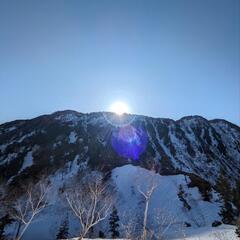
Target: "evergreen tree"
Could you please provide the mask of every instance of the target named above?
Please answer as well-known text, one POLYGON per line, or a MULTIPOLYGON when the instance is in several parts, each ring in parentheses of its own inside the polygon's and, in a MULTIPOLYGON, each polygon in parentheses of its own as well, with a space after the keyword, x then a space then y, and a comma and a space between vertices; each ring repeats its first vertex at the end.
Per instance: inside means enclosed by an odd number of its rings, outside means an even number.
POLYGON ((94 227, 93 226, 89 229, 88 236, 90 238, 92 238, 94 235, 94 227))
POLYGON ((68 238, 69 225, 68 218, 66 218, 61 225, 59 229, 58 233, 56 237, 56 239, 64 239, 68 238))
POLYGON ((6 215, 0 219, 0 240, 2 240, 6 239, 5 236, 4 229, 6 225, 11 224, 13 220, 11 219, 10 219, 9 215, 6 215))
POLYGON ((109 221, 111 236, 113 239, 119 237, 120 235, 118 230, 119 226, 118 221, 119 223, 120 218, 119 220, 118 212, 115 206, 114 205, 112 212, 110 216, 109 221))
POLYGON ((233 202, 232 195, 233 195, 232 192, 231 186, 228 180, 224 175, 223 172, 222 172, 217 180, 216 184, 216 188, 217 190, 220 194, 223 201, 223 206, 220 214, 222 217, 222 219, 223 223, 228 224, 232 224, 234 219, 234 211, 232 205, 232 200, 233 202))
POLYGON ((188 210, 191 210, 191 206, 190 206, 185 198, 186 194, 184 190, 182 185, 180 184, 179 188, 178 197, 181 202, 183 202, 184 207, 188 210))
POLYGON ((227 178, 225 177, 223 172, 221 172, 216 182, 216 188, 218 192, 219 192, 223 199, 223 200, 230 201, 231 201, 231 192, 232 192, 230 184, 227 178))
POLYGON ((238 213, 239 216, 240 214, 240 178, 237 182, 236 180, 236 185, 234 189, 233 190, 233 202, 237 209, 238 213))
POLYGON ((240 214, 237 220, 236 227, 236 234, 240 240, 240 214))
POLYGON ((100 231, 99 232, 99 238, 103 238, 104 240, 105 236, 104 232, 100 231))
POLYGON ((224 201, 224 204, 222 209, 221 210, 220 214, 222 217, 222 219, 223 223, 228 224, 232 224, 234 219, 233 208, 231 203, 229 202, 224 201))

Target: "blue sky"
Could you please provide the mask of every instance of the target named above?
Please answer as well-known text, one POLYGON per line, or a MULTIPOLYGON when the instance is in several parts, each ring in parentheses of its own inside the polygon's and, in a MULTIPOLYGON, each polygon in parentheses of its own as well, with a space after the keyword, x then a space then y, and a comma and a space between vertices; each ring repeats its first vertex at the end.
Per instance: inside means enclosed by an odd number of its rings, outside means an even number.
POLYGON ((92 0, 21 0, 1 0, 0 7, 0 123, 21 118, 29 118, 59 110, 71 109, 83 112, 101 111, 108 110, 112 102, 119 100, 126 102, 130 107, 133 113, 177 119, 187 115, 201 115, 209 119, 222 118, 240 124, 240 0, 92 0))

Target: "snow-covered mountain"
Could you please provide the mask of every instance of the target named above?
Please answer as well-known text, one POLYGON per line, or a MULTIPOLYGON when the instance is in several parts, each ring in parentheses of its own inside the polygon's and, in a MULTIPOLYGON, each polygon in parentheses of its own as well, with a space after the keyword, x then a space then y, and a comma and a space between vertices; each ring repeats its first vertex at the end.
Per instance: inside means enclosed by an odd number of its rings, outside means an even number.
POLYGON ((83 114, 72 111, 65 111, 43 116, 30 120, 20 120, 7 123, 0 125, 0 173, 5 179, 13 178, 32 170, 41 165, 41 169, 48 168, 50 164, 56 168, 60 167, 76 158, 81 162, 87 161, 91 165, 103 165, 107 168, 113 168, 131 162, 138 165, 147 166, 148 161, 154 161, 159 164, 159 171, 166 174, 170 173, 181 172, 194 173, 209 181, 214 182, 217 178, 221 168, 225 171, 226 175, 234 179, 239 177, 240 173, 240 128, 233 124, 224 120, 214 120, 210 121, 198 116, 185 117, 177 121, 166 119, 141 116, 127 115, 120 118, 110 113, 99 113, 83 114), (137 129, 141 128, 147 135, 147 142, 145 150, 140 155, 138 160, 133 160, 130 155, 128 159, 116 153, 111 145, 111 136, 125 123, 130 123, 133 127, 137 129))
MULTIPOLYGON (((29 120, 18 120, 0 125, 0 174, 6 190, 12 190, 30 179, 37 179, 43 175, 48 178, 52 185, 51 204, 30 227, 24 236, 24 239, 53 239, 62 220, 68 216, 70 224, 70 230, 72 237, 78 234, 79 225, 76 219, 71 213, 60 190, 79 170, 87 167, 110 174, 117 187, 119 197, 117 203, 120 220, 127 219, 129 214, 138 218, 142 211, 142 201, 136 186, 146 187, 148 179, 153 173, 147 169, 154 167, 156 180, 159 184, 153 195, 149 215, 153 216, 156 210, 161 212, 161 216, 166 216, 166 222, 174 218, 174 223, 166 232, 166 237, 176 237, 176 233, 180 228, 183 233, 190 228, 210 228, 213 222, 222 220, 219 214, 223 203, 214 186, 220 174, 230 179, 232 186, 240 179, 240 127, 224 120, 213 120, 209 121, 199 116, 189 116, 176 121, 169 119, 132 115, 117 116, 107 112, 84 114, 73 111, 63 111, 29 120)), ((15 232, 15 224, 7 225, 5 230, 9 233, 15 232)), ((103 223, 97 228, 108 232, 107 223, 103 223)), ((150 217, 149 224, 155 225, 155 219, 150 217)))

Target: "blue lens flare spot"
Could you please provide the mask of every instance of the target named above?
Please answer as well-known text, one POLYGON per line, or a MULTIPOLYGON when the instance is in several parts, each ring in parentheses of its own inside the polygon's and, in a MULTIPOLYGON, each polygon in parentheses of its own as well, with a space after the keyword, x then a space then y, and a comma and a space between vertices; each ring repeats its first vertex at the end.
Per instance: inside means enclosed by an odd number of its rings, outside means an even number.
POLYGON ((147 144, 148 140, 146 132, 141 128, 136 128, 130 125, 129 125, 117 129, 117 130, 112 133, 111 144, 116 153, 123 157, 127 158, 131 158, 135 160, 138 160, 140 155, 145 151, 147 144))

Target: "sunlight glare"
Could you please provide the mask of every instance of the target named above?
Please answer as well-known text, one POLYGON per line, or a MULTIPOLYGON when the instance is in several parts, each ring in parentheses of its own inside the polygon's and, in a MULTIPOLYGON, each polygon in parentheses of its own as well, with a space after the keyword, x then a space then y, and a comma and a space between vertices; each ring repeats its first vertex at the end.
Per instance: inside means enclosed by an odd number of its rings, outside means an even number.
POLYGON ((111 111, 117 114, 117 115, 121 115, 125 113, 129 113, 129 107, 123 102, 117 101, 119 102, 115 102, 111 105, 110 110, 111 111))

